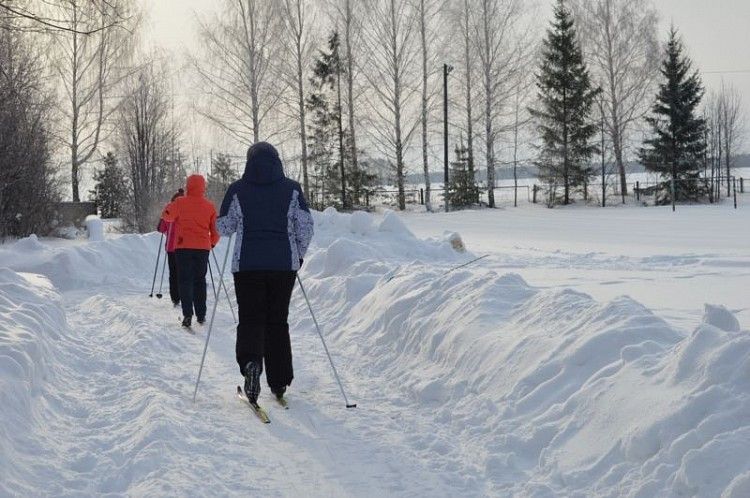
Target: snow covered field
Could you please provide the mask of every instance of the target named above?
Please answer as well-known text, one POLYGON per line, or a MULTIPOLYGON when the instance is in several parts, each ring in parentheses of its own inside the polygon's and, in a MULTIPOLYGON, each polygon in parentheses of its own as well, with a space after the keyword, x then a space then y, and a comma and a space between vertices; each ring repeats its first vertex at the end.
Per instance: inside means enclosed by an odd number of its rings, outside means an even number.
MULTIPOLYGON (((290 312, 296 372, 288 412, 272 405, 266 388, 261 396, 273 422, 264 427, 232 395, 240 376, 234 360, 233 321, 225 300, 221 302, 196 405, 190 401, 206 330, 190 335, 181 330, 169 301, 147 298, 159 236, 110 236, 103 242, 40 241, 30 237, 0 248, 0 496, 84 496, 105 494, 140 496, 651 496, 750 497, 750 210, 721 205, 678 208, 547 209, 542 207, 426 215, 316 214, 317 233, 301 274, 350 397, 360 407, 346 410, 300 293, 295 291, 290 312), (469 253, 457 252, 445 230, 460 233, 469 253), (471 266, 447 273, 451 268, 487 252, 491 256, 471 266)), ((216 250, 220 260, 227 246, 224 240, 216 250)))

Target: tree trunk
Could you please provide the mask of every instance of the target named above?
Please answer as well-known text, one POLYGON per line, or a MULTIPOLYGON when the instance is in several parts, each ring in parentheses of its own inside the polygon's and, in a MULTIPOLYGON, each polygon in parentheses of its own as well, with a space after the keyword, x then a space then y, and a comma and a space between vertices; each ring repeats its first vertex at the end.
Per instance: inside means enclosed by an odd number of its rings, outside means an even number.
MULTIPOLYGON (((78 70, 78 32, 72 34, 73 39, 72 62, 72 76, 71 87, 72 109, 71 138, 71 181, 73 202, 80 202, 79 189, 79 168, 78 145, 78 120, 79 116, 78 99, 78 83, 79 79, 78 70)), ((73 25, 77 27, 77 9, 75 3, 73 6, 73 25)))
POLYGON ((493 84, 491 72, 491 65, 489 59, 489 54, 492 49, 490 42, 490 32, 488 16, 486 11, 487 7, 485 2, 483 15, 484 41, 488 59, 484 64, 485 116, 486 150, 488 204, 490 208, 495 208, 495 202, 494 196, 495 180, 494 157, 494 138, 492 108, 494 98, 492 86, 493 84))
POLYGON ((299 2, 297 4, 298 25, 299 29, 296 41, 297 69, 298 98, 301 148, 301 161, 303 177, 303 187, 305 196, 309 197, 310 193, 309 177, 308 172, 308 165, 306 135, 306 116, 304 92, 304 79, 302 63, 302 22, 302 17, 299 2))
POLYGON ((566 89, 563 89, 563 111, 564 115, 563 124, 563 169, 564 191, 564 204, 569 205, 569 169, 568 146, 568 129, 567 106, 567 100, 566 89))
POLYGON ((336 49, 337 73, 337 116, 338 128, 339 150, 339 157, 341 181, 341 197, 342 209, 347 209, 346 194, 346 181, 344 157, 343 125, 342 120, 342 109, 341 86, 341 74, 340 59, 338 53, 338 45, 336 49))
POLYGON ((354 95, 353 86, 354 80, 353 65, 354 67, 351 40, 351 26, 353 14, 351 8, 351 0, 346 0, 345 38, 347 66, 347 97, 350 145, 351 147, 351 158, 353 171, 358 171, 358 162, 356 140, 354 110, 354 95))
POLYGON ((431 189, 428 156, 428 108, 428 99, 427 95, 428 91, 428 69, 427 65, 428 55, 428 50, 426 36, 426 23, 425 0, 420 0, 420 30, 422 49, 422 89, 421 112, 422 150, 423 167, 425 186, 425 196, 424 200, 426 208, 428 212, 432 212, 431 199, 431 189))
POLYGON ((469 14, 470 10, 468 0, 464 0, 464 55, 466 67, 466 72, 465 76, 466 84, 466 98, 467 120, 467 136, 468 168, 472 187, 475 182, 475 169, 473 149, 473 129, 472 106, 472 82, 470 50, 470 35, 469 14))

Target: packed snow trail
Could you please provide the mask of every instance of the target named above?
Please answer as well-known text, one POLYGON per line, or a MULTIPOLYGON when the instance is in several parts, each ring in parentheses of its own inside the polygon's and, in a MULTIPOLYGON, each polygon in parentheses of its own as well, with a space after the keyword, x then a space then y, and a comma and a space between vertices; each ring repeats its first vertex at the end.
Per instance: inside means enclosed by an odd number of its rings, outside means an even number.
MULTIPOLYGON (((523 255, 496 253, 479 265, 446 272, 478 255, 457 253, 453 234, 430 240, 416 239, 395 216, 316 214, 318 232, 302 275, 348 392, 360 408, 346 410, 301 295, 295 290, 290 313, 296 378, 289 392, 290 411, 273 404, 266 388, 260 397, 273 421, 263 426, 235 397, 234 327, 227 304, 221 304, 196 405, 189 402, 205 337, 205 327, 190 335, 181 330, 169 300, 148 299, 144 283, 150 279, 158 236, 125 236, 104 242, 52 248, 30 237, 0 250, 0 261, 14 270, 0 270, 0 407, 0 494, 214 496, 689 496, 744 497, 750 490, 750 336, 728 309, 710 305, 691 329, 678 329, 633 299, 623 296, 599 302, 585 293, 560 287, 531 285, 520 275, 506 272, 504 264, 523 255)), ((529 266, 546 264, 531 252, 529 266)), ((552 250, 544 258, 553 263, 561 257, 552 250)))

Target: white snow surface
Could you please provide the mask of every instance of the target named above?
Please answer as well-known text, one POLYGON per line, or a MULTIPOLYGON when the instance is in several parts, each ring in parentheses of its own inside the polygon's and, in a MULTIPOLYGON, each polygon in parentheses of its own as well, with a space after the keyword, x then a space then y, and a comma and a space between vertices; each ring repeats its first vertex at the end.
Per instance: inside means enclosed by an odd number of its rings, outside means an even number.
MULTIPOLYGON (((240 376, 234 358, 234 323, 225 299, 220 302, 196 404, 191 399, 207 327, 197 327, 195 336, 182 331, 169 299, 149 298, 160 235, 111 235, 102 241, 63 243, 31 237, 0 246, 0 496, 519 496, 745 497, 750 495, 750 332, 746 314, 715 281, 737 290, 750 288, 749 215, 706 206, 695 209, 689 222, 664 210, 504 210, 425 215, 315 213, 316 234, 301 275, 348 394, 359 408, 346 410, 301 293, 294 291, 290 314, 296 378, 289 392, 290 411, 274 405, 265 386, 261 398, 273 421, 262 426, 233 395, 240 376), (652 290, 665 284, 687 296, 682 306, 652 290), (455 271, 449 270, 487 252, 490 257, 455 271), (704 285, 705 302, 695 306, 695 285, 704 285), (674 234, 681 242, 657 242, 660 233, 674 234), (585 238, 565 230, 583 226, 585 238), (644 226, 641 239, 627 232, 644 226), (610 296, 613 286, 626 292, 610 296)), ((220 262, 228 248, 225 239, 216 249, 220 262)))

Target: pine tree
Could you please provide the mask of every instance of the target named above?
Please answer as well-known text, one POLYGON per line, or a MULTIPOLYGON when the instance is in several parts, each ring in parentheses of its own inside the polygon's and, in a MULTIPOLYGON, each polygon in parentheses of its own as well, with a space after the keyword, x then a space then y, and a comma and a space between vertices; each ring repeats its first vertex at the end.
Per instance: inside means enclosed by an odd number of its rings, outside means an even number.
POLYGON ((230 157, 225 154, 219 153, 212 159, 211 172, 208 176, 208 196, 216 205, 220 204, 226 191, 231 184, 238 179, 237 171, 232 166, 230 157))
POLYGON ((461 139, 460 145, 457 145, 454 152, 456 157, 455 161, 451 162, 451 174, 447 194, 448 202, 451 207, 467 207, 477 203, 478 197, 478 189, 474 179, 473 169, 471 169, 471 159, 468 148, 461 139))
POLYGON ((112 152, 108 152, 104 159, 104 168, 94 174, 95 188, 89 192, 92 200, 98 205, 102 218, 116 218, 120 216, 124 204, 127 198, 127 188, 124 182, 124 172, 117 163, 117 159, 112 152))
POLYGON ((640 150, 640 158, 647 170, 658 173, 666 180, 673 180, 669 188, 665 182, 661 187, 661 194, 657 199, 657 203, 669 203, 672 199, 672 188, 674 188, 674 199, 694 199, 707 195, 707 188, 699 179, 706 147, 705 128, 705 119, 696 113, 704 92, 698 72, 692 70, 692 62, 684 53, 684 47, 676 29, 672 28, 665 49, 665 58, 662 62, 660 71, 666 81, 660 85, 652 111, 652 115, 646 119, 654 135, 644 141, 645 146, 640 150))
POLYGON ((537 163, 540 179, 550 185, 551 201, 558 184, 564 187, 564 204, 570 203, 570 190, 583 185, 593 172, 588 159, 599 150, 592 139, 596 133, 597 125, 589 118, 599 89, 592 88, 589 74, 583 59, 571 14, 566 8, 563 0, 558 0, 554 13, 554 19, 543 43, 542 62, 537 81, 539 108, 530 110, 531 115, 536 118, 543 143, 537 163))

